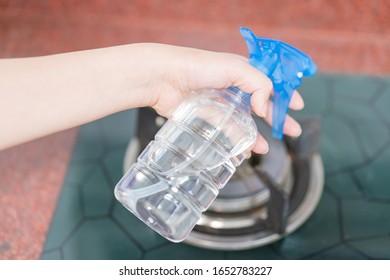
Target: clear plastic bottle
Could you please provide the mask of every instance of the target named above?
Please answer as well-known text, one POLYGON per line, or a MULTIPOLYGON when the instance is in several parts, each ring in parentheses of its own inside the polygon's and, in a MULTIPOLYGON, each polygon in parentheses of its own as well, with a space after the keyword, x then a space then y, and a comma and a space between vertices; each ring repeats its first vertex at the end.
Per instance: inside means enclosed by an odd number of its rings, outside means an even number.
POLYGON ((125 207, 154 230, 167 239, 177 243, 184 240, 196 224, 200 217, 218 195, 220 189, 224 187, 237 168, 250 153, 257 136, 257 129, 254 121, 250 114, 250 95, 232 87, 227 89, 218 90, 212 89, 205 89, 192 92, 174 112, 172 118, 168 120, 141 154, 136 162, 126 173, 115 188, 115 196, 125 207))

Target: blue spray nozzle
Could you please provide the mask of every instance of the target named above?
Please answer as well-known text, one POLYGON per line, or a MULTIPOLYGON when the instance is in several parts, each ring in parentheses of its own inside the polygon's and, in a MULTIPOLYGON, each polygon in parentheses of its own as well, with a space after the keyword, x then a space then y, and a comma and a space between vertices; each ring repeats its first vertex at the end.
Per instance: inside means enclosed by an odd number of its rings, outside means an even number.
POLYGON ((283 139, 283 128, 285 119, 288 111, 288 107, 294 90, 300 86, 303 76, 312 76, 317 72, 317 67, 310 57, 297 49, 283 42, 276 40, 258 37, 248 28, 241 27, 240 31, 246 42, 249 53, 249 63, 260 70, 270 78, 274 87, 274 103, 273 108, 272 131, 273 137, 283 139))

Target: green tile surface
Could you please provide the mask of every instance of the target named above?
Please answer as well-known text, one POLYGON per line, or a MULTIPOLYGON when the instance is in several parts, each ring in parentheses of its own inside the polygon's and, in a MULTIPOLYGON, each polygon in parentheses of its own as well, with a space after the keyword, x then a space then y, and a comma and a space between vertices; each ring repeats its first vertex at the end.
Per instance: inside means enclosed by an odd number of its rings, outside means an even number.
POLYGON ((348 239, 351 238, 360 238, 370 236, 384 235, 390 233, 390 220, 389 216, 390 212, 390 203, 382 203, 375 201, 369 201, 365 199, 353 199, 351 200, 344 200, 342 203, 342 211, 344 227, 344 237, 348 239))
POLYGON ((80 190, 69 184, 64 184, 60 199, 58 203, 57 208, 50 227, 50 234, 48 234, 45 245, 45 249, 53 249, 61 247, 65 243, 67 239, 72 233, 77 226, 83 219, 84 214, 81 199, 80 190))
POLYGON ((364 240, 360 240, 349 242, 351 247, 361 252, 369 258, 374 259, 390 259, 390 239, 388 235, 384 237, 369 238, 364 240))
POLYGON ((339 225, 337 204, 334 198, 326 193, 324 193, 317 208, 309 220, 296 231, 286 238, 276 243, 275 246, 280 253, 287 259, 300 259, 312 254, 330 247, 339 242, 340 238, 340 229, 339 225))
POLYGON ((63 247, 64 259, 136 259, 141 257, 142 251, 137 245, 131 242, 128 242, 128 237, 125 232, 116 226, 114 222, 107 218, 106 219, 92 220, 88 220, 82 223, 77 230, 63 247))
POLYGON ((212 260, 210 259, 224 259, 224 255, 222 251, 211 250, 207 250, 195 247, 185 244, 178 244, 170 243, 160 247, 156 249, 149 250, 146 252, 145 259, 155 260, 158 259, 183 260, 200 259, 212 260))
POLYGON ((383 152, 389 145, 390 141, 390 136, 389 131, 384 123, 380 122, 373 121, 369 122, 365 121, 359 121, 359 123, 354 126, 356 128, 359 139, 359 143, 361 143, 361 150, 365 157, 369 159, 373 159, 383 152))
POLYGON ((382 199, 386 199, 390 200, 390 146, 386 147, 386 149, 375 158, 363 167, 356 171, 357 176, 363 187, 364 192, 369 196, 378 198, 382 199))
POLYGON ((122 163, 127 144, 134 136, 137 117, 137 110, 125 111, 83 126, 80 130, 71 161, 41 256, 42 259, 390 259, 390 86, 390 77, 380 77, 336 75, 321 75, 304 81, 300 89, 307 107, 301 112, 293 113, 294 116, 320 116, 322 121, 320 153, 323 160, 325 172, 325 189, 319 204, 311 217, 296 231, 282 240, 260 248, 233 252, 202 249, 186 244, 173 244, 161 237, 136 218, 116 201, 113 194, 114 187, 122 175, 122 163))
POLYGON ((46 260, 59 260, 63 259, 63 256, 61 255, 61 251, 58 249, 49 251, 44 252, 41 256, 41 259, 46 260))
POLYGON ((344 198, 359 197, 362 195, 362 191, 359 188, 359 186, 355 178, 352 174, 348 173, 341 173, 343 174, 338 174, 334 176, 329 176, 326 181, 326 188, 331 191, 335 194, 340 198, 344 198))
POLYGON ((342 244, 340 244, 333 247, 331 248, 312 255, 308 259, 332 260, 342 260, 346 259, 353 260, 367 259, 367 256, 363 253, 360 252, 354 249, 350 246, 342 244))
POLYGON ((324 162, 325 171, 330 172, 361 164, 364 162, 364 157, 356 140, 355 142, 356 135, 351 127, 344 121, 337 118, 333 115, 327 115, 322 122, 322 131, 320 148, 322 157, 324 162))
POLYGON ((95 216, 108 215, 111 203, 111 200, 106 198, 112 197, 112 192, 111 188, 110 183, 105 177, 102 172, 102 168, 97 168, 95 171, 85 183, 82 187, 82 194, 84 210, 84 216, 88 217, 95 216))
POLYGON ((336 97, 337 95, 336 100, 339 100, 343 103, 347 103, 360 102, 366 104, 375 97, 383 92, 383 87, 387 80, 378 77, 362 76, 358 75, 354 76, 332 75, 330 83, 331 90, 336 97))
POLYGON ((272 246, 263 246, 265 247, 246 250, 235 251, 227 253, 227 259, 238 260, 249 260, 253 259, 264 260, 277 260, 284 259, 284 257, 272 246))
POLYGON ((304 96, 305 108, 304 110, 296 113, 295 115, 308 115, 315 114, 313 115, 321 114, 325 114, 329 105, 329 101, 330 99, 327 94, 328 90, 328 84, 325 76, 320 79, 316 78, 305 79, 299 88, 299 92, 304 96))
POLYGON ((83 126, 82 129, 80 129, 77 142, 73 154, 73 161, 84 160, 90 160, 92 163, 92 160, 98 160, 103 152, 104 148, 104 144, 101 135, 99 122, 93 122, 83 126))

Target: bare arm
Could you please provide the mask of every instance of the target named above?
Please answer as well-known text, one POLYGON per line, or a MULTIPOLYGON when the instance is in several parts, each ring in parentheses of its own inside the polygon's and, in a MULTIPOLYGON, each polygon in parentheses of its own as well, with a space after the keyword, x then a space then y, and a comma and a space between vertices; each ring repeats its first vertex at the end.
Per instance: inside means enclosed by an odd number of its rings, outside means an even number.
MULTIPOLYGON (((245 58, 232 54, 211 52, 195 49, 156 44, 134 44, 107 48, 31 58, 5 59, 0 60, 0 150, 30 140, 95 120, 115 112, 138 107, 151 106, 160 114, 168 117, 188 92, 194 89, 207 87, 222 88, 233 85, 253 94, 251 101, 255 112, 263 117, 266 113, 266 119, 270 120, 270 112, 265 109, 269 106, 268 98, 272 90, 271 82, 259 71, 248 64, 245 58)), ((284 130, 286 134, 297 137, 301 132, 298 122, 289 117, 286 121, 284 130)), ((259 153, 269 150, 266 141, 260 136, 254 151, 259 153)), ((295 94, 290 106, 294 109, 301 109, 304 104, 299 94, 295 94)))

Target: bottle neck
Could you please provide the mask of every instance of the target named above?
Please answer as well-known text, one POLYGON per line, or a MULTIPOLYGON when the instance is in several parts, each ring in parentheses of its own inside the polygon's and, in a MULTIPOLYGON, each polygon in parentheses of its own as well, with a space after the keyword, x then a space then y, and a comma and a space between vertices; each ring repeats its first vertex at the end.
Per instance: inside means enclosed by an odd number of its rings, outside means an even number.
POLYGON ((250 112, 251 108, 252 108, 250 100, 251 96, 252 95, 240 90, 239 88, 235 87, 232 86, 227 89, 228 90, 234 94, 235 98, 234 103, 235 101, 236 105, 248 112, 250 112))

